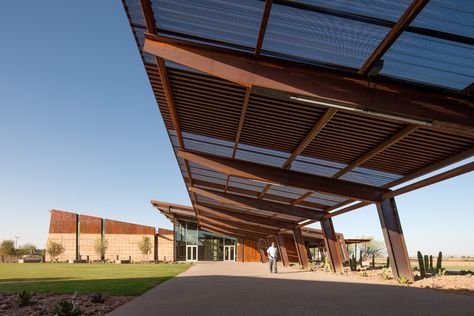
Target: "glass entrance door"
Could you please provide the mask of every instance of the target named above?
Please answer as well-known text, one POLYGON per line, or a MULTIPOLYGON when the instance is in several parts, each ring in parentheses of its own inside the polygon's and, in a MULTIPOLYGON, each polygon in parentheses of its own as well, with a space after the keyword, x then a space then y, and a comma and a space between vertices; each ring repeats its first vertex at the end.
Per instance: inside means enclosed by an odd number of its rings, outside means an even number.
POLYGON ((186 248, 186 261, 197 261, 197 257, 198 247, 197 245, 187 245, 186 248))
POLYGON ((224 245, 224 261, 235 261, 235 246, 224 245))

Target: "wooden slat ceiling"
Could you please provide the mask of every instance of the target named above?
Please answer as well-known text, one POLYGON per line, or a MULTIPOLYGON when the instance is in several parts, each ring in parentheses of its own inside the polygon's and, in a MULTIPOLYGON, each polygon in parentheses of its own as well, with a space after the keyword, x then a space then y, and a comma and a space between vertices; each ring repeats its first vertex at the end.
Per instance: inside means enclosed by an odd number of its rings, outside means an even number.
MULTIPOLYGON (((407 123, 349 112, 338 111, 288 167, 293 170, 377 186, 389 187, 393 181, 403 182, 403 177, 472 149, 474 145, 472 134, 461 135, 432 129, 428 127, 420 127, 352 168, 339 175, 337 173, 407 127, 407 123)), ((167 72, 186 149, 231 158, 241 118, 246 92, 246 87, 179 66, 167 62, 167 72)), ((290 156, 305 138, 327 109, 323 106, 251 94, 245 111, 235 158, 278 167, 282 167, 290 156)), ((272 186, 227 175, 189 162, 193 186, 253 197, 286 204, 296 204, 317 210, 327 210, 349 202, 346 198, 280 186, 272 186)), ((155 96, 175 151, 179 146, 157 66, 148 60, 137 37, 138 32, 144 29, 137 28, 129 14, 128 15, 155 96)), ((290 219, 280 214, 273 213, 269 217, 289 220, 296 223, 305 219, 295 217, 290 219)), ((196 202, 211 204, 218 207, 223 205, 198 195, 196 202)), ((178 159, 184 180, 189 184, 183 160, 178 159)), ((127 11, 130 0, 123 3, 127 11)), ((244 210, 244 212, 254 212, 259 210, 244 210)))

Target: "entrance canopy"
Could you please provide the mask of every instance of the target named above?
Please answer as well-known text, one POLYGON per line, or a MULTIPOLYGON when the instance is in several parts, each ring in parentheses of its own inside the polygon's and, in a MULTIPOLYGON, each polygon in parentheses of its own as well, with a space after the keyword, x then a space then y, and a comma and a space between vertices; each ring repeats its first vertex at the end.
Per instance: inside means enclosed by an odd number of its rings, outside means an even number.
MULTIPOLYGON (((379 0, 368 3, 344 3, 336 1, 189 1, 125 0, 124 6, 146 70, 163 118, 197 217, 214 212, 227 215, 239 211, 254 219, 261 218, 280 230, 291 230, 320 220, 329 253, 338 270, 336 239, 331 217, 374 203, 378 206, 384 235, 396 273, 404 269, 406 277, 412 278, 394 196, 473 170, 474 162, 394 191, 394 187, 472 156, 474 152, 474 64, 472 11, 460 1, 396 1, 379 0)), ((236 232, 245 231, 240 225, 236 232)))

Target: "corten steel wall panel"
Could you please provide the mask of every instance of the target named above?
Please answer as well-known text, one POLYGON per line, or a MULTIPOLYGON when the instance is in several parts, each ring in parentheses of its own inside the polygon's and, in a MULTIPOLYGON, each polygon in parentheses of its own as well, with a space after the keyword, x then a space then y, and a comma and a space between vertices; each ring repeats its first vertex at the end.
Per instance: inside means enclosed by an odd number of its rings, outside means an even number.
POLYGON ((57 210, 51 210, 50 213, 51 213, 50 222, 49 233, 56 234, 75 234, 76 232, 77 218, 77 214, 69 212, 57 210))
POLYGON ((174 235, 172 230, 160 229, 159 228, 158 239, 158 257, 157 259, 161 261, 172 262, 173 260, 174 235))
POLYGON ((236 261, 239 262, 244 262, 244 250, 243 239, 239 238, 238 237, 237 242, 236 257, 236 261))
POLYGON ((154 227, 135 224, 118 221, 107 219, 105 221, 105 234, 127 234, 150 235, 155 235, 155 229, 154 227))
POLYGON ((80 215, 80 233, 83 234, 101 234, 101 218, 92 216, 84 215, 80 215))
POLYGON ((253 240, 243 240, 243 244, 244 258, 243 257, 244 262, 260 262, 260 256, 257 244, 257 242, 253 240))
POLYGON ((284 239, 287 250, 288 259, 290 263, 299 263, 298 253, 297 252, 295 242, 292 236, 285 236, 284 239))

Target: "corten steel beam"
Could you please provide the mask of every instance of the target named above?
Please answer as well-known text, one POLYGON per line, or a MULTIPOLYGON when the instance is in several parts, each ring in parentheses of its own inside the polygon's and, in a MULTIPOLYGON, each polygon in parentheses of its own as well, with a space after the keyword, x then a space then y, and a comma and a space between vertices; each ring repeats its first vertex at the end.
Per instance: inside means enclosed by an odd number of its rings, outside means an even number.
POLYGON ((240 229, 254 233, 258 233, 263 234, 266 236, 277 233, 279 231, 261 227, 260 227, 243 223, 241 223, 233 221, 229 221, 222 219, 217 219, 214 217, 203 215, 202 211, 200 215, 202 221, 208 222, 208 223, 212 224, 219 225, 235 229, 240 229))
POLYGON ((328 218, 330 219, 325 219, 320 222, 324 235, 325 244, 329 258, 331 266, 331 270, 336 273, 343 272, 343 264, 341 254, 341 250, 339 242, 333 226, 332 219, 328 218))
POLYGON ((414 279, 413 274, 411 269, 409 257, 404 238, 396 204, 394 198, 390 198, 379 203, 377 203, 377 209, 383 232, 388 254, 389 254, 392 271, 394 278, 405 277, 413 283, 414 279))
POLYGON ((304 239, 300 228, 294 228, 292 231, 299 260, 300 265, 304 268, 302 269, 307 269, 310 265, 306 248, 304 243, 304 239))
POLYGON ((239 234, 235 234, 228 232, 223 232, 220 230, 206 225, 202 225, 202 226, 204 229, 205 230, 212 233, 217 234, 223 237, 229 237, 240 238, 257 241, 257 238, 252 236, 248 236, 239 234))
POLYGON ((204 222, 203 222, 199 225, 202 227, 206 230, 213 230, 225 235, 228 236, 239 238, 253 239, 254 240, 262 236, 258 235, 248 234, 242 232, 236 231, 229 229, 224 228, 214 225, 209 224, 204 222))
MULTIPOLYGON (((242 108, 238 125, 232 153, 232 159, 235 159, 235 157, 238 146, 243 128, 246 113, 251 93, 251 88, 247 88, 246 91, 243 102, 242 108)), ((228 175, 226 179, 225 187, 223 192, 227 192, 230 176, 228 175)))
POLYGON ((414 85, 386 82, 379 82, 371 89, 370 98, 367 103, 366 93, 369 82, 361 77, 347 73, 341 74, 331 70, 313 67, 305 67, 274 60, 266 57, 256 58, 243 52, 238 52, 199 44, 188 41, 165 37, 146 34, 145 39, 144 51, 214 76, 222 78, 246 87, 256 86, 281 91, 293 96, 309 97, 316 101, 331 104, 358 109, 365 105, 367 110, 384 114, 423 121, 431 122, 433 126, 472 133, 474 129, 474 111, 472 111, 472 98, 459 94, 429 90, 414 85))
MULTIPOLYGON (((406 186, 387 193, 382 196, 382 199, 387 199, 419 189, 451 178, 470 172, 474 170, 474 163, 472 162, 461 166, 419 181, 406 186)), ((350 206, 333 212, 325 215, 324 214, 323 218, 329 218, 349 212, 371 204, 372 203, 366 202, 360 202, 350 206)))
MULTIPOLYGON (((388 28, 393 28, 396 23, 392 21, 359 14, 315 5, 292 0, 274 0, 273 3, 304 10, 342 18, 354 21, 357 21, 374 25, 382 26, 388 28)), ((474 41, 471 37, 450 33, 424 28, 412 26, 408 26, 405 31, 408 32, 426 36, 451 41, 472 45, 474 41)))
POLYGON ((279 250, 280 248, 281 260, 284 267, 289 266, 289 260, 286 246, 286 242, 284 236, 280 233, 279 232, 276 236, 276 239, 278 244, 279 250))
POLYGON ((473 95, 474 93, 474 83, 471 83, 470 85, 465 88, 461 91, 462 94, 471 95, 473 95))
POLYGON ((418 126, 409 125, 404 128, 393 135, 389 138, 370 150, 332 176, 332 178, 337 178, 341 176, 359 166, 370 159, 401 140, 410 134, 418 129, 418 126))
POLYGON ((266 0, 262 16, 261 25, 260 24, 259 32, 255 49, 254 54, 256 55, 260 55, 262 46, 269 17, 272 4, 272 0, 266 0))
POLYGON ((195 153, 179 150, 177 154, 178 157, 189 160, 220 172, 243 178, 298 188, 303 189, 323 192, 373 202, 378 201, 383 194, 389 192, 389 190, 368 185, 360 184, 338 179, 334 179, 300 172, 289 170, 283 170, 279 168, 240 160, 236 160, 199 153, 195 153))
POLYGON ((264 244, 263 244, 262 240, 264 241, 264 239, 259 239, 258 239, 257 244, 260 254, 262 264, 268 261, 266 256, 265 254, 266 248, 264 248, 264 244))
POLYGON ((387 199, 406 193, 446 180, 463 174, 468 173, 474 170, 474 161, 466 164, 428 178, 411 184, 395 190, 383 195, 383 200, 387 199))
POLYGON ((211 218, 220 222, 225 223, 239 227, 239 225, 245 225, 241 227, 248 226, 248 229, 251 230, 260 231, 269 235, 280 231, 280 229, 276 227, 270 226, 266 224, 264 225, 260 224, 250 221, 238 220, 226 217, 226 215, 224 214, 209 213, 203 209, 200 209, 200 216, 204 216, 208 218, 211 218))
MULTIPOLYGON (((181 149, 185 149, 181 128, 173 96, 165 63, 164 59, 159 57, 160 56, 155 56, 155 59, 162 84, 165 97, 167 102, 173 125, 177 135, 179 145, 181 149)), ((141 6, 148 32, 152 34, 157 34, 156 23, 153 12, 150 0, 140 0, 141 6)), ((188 161, 184 160, 185 169, 189 183, 192 185, 192 181, 193 181, 188 161)), ((192 202, 196 201, 194 194, 190 193, 190 195, 192 202)), ((196 211, 196 215, 198 214, 196 211)))
POLYGON ((413 20, 421 11, 430 0, 414 0, 411 4, 403 14, 378 46, 372 53, 359 70, 359 74, 367 75, 376 63, 392 45, 398 38, 407 28, 413 20))
POLYGON ((234 194, 208 190, 194 187, 190 187, 188 190, 196 194, 210 198, 221 203, 233 204, 238 206, 262 210, 282 214, 305 218, 309 218, 319 220, 325 213, 320 211, 294 206, 262 200, 258 200, 254 198, 237 195, 234 194))
POLYGON ((337 112, 337 110, 331 109, 327 109, 321 117, 315 124, 310 131, 291 154, 289 158, 285 161, 281 167, 283 169, 289 169, 289 168, 296 157, 302 153, 306 148, 314 139, 318 134, 337 112))
POLYGON ((196 203, 195 207, 208 213, 210 213, 216 216, 220 216, 225 219, 232 220, 240 222, 250 222, 267 226, 272 227, 279 228, 292 229, 296 224, 281 220, 273 219, 268 218, 256 215, 243 213, 225 208, 212 206, 200 203, 196 203))
MULTIPOLYGON (((281 169, 289 169, 292 163, 296 157, 302 153, 305 149, 314 139, 317 135, 324 127, 329 121, 336 113, 337 111, 333 109, 327 109, 320 119, 316 123, 310 131, 305 137, 291 154, 289 158, 282 164, 281 169)), ((263 190, 258 197, 259 199, 263 198, 267 191, 272 187, 269 183, 263 190)), ((296 205, 293 202, 289 204, 296 205)), ((298 202, 298 199, 294 200, 298 202)), ((310 195, 314 192, 310 192, 312 193, 308 195, 310 195)))
POLYGON ((236 234, 251 236, 260 238, 267 238, 268 234, 261 233, 259 232, 246 230, 246 229, 231 227, 231 225, 224 224, 217 221, 212 221, 202 218, 201 219, 201 225, 208 225, 217 229, 219 229, 225 232, 236 234))

